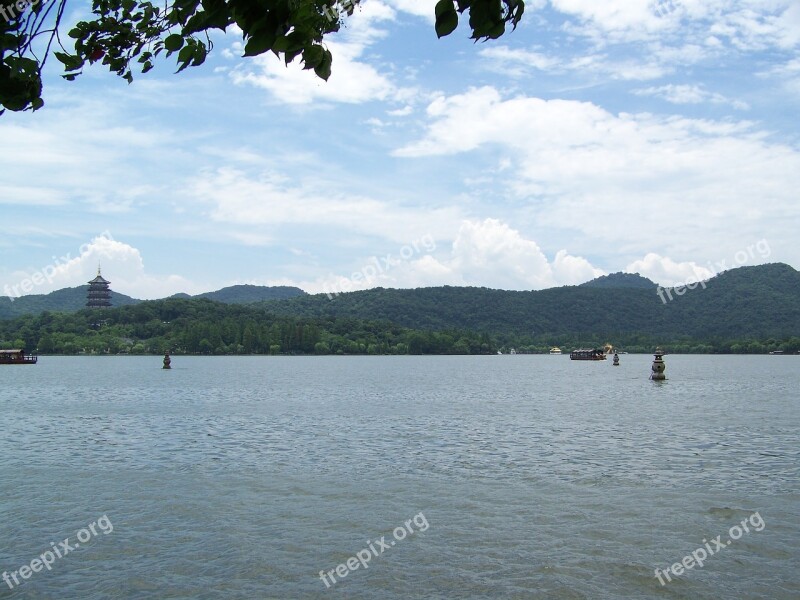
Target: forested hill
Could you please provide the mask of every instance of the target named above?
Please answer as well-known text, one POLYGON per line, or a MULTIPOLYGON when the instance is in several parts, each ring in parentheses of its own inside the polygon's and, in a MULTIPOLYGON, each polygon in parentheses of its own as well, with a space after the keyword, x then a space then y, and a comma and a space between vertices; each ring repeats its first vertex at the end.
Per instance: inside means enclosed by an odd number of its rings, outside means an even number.
POLYGON ((208 292, 196 295, 195 298, 206 298, 215 301, 231 304, 245 304, 270 300, 286 299, 304 295, 307 293, 300 288, 288 286, 268 286, 246 285, 234 285, 212 292, 208 292))
MULTIPOLYGON (((27 314, 37 314, 44 311, 71 312, 77 311, 86 307, 88 285, 57 290, 48 294, 39 294, 27 295, 15 298, 0 296, 0 319, 8 319, 27 314)), ((125 306, 135 304, 141 301, 119 293, 112 291, 111 300, 113 306, 125 306)))
POLYGON ((409 290, 379 289, 340 295, 329 300, 324 294, 248 305, 219 303, 203 298, 154 300, 108 309, 26 315, 10 320, 0 320, 0 348, 22 347, 42 353, 145 353, 164 352, 212 354, 331 354, 486 354, 513 347, 521 352, 546 352, 552 344, 568 348, 599 345, 608 342, 631 352, 650 352, 657 345, 663 345, 671 352, 800 352, 800 273, 788 266, 778 264, 733 270, 690 290, 663 290, 664 303, 655 289, 574 286, 533 292, 444 287, 409 290))
POLYGON ((656 283, 636 273, 628 273, 618 272, 596 278, 588 282, 581 284, 582 287, 611 288, 625 288, 652 289, 658 286, 656 283))
MULTIPOLYGON (((8 319, 27 314, 38 314, 45 310, 53 312, 72 312, 85 309, 88 285, 66 288, 43 295, 28 295, 13 299, 0 296, 0 319, 8 319)), ((228 304, 247 304, 261 301, 292 298, 306 293, 297 287, 277 286, 234 285, 216 291, 203 293, 193 296, 186 294, 176 294, 174 298, 204 298, 228 304)), ((143 301, 115 292, 112 287, 111 303, 115 307, 126 306, 142 302, 143 301)))
POLYGON ((788 265, 778 263, 729 270, 693 289, 664 289, 659 297, 656 287, 571 286, 535 291, 508 291, 469 287, 440 287, 413 289, 376 289, 341 294, 330 298, 323 294, 302 296, 288 300, 265 303, 265 308, 276 314, 307 317, 334 316, 387 320, 401 326, 433 330, 458 329, 528 336, 595 333, 607 334, 640 332, 651 335, 738 339, 745 337, 768 338, 800 335, 800 273, 788 265))

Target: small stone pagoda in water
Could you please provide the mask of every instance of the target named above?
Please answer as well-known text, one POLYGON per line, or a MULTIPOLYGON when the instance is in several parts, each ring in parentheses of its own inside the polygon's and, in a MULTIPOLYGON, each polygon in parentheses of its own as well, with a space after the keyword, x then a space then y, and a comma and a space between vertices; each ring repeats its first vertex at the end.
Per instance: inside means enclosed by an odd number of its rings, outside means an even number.
POLYGON ((89 287, 87 295, 87 301, 86 306, 89 308, 103 308, 111 306, 111 291, 109 288, 110 282, 103 278, 101 273, 99 265, 97 275, 93 280, 89 281, 89 287))

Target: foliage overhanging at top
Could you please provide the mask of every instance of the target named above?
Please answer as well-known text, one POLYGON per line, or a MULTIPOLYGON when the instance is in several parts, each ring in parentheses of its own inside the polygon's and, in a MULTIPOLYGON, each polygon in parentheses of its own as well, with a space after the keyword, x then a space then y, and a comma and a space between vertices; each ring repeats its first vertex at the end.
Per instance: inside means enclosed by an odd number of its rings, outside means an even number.
MULTIPOLYGON (((87 63, 99 62, 130 83, 135 69, 145 73, 153 68, 156 57, 176 55, 179 72, 190 66, 200 66, 213 46, 209 33, 215 29, 223 31, 234 24, 243 31, 244 56, 255 56, 271 51, 289 63, 300 55, 304 67, 327 81, 331 73, 333 56, 323 44, 324 36, 339 30, 344 15, 350 15, 361 0, 171 0, 161 4, 136 0, 92 0, 92 19, 80 22, 68 32, 62 31, 67 0, 20 0, 8 4, 0 3, 0 115, 6 108, 15 111, 42 108, 42 71, 51 53, 65 68, 64 78, 74 80, 87 63)), ((473 40, 486 40, 499 38, 510 24, 514 29, 524 13, 524 0, 439 0, 435 7, 437 36, 444 37, 456 29, 460 14, 468 13, 473 40)))

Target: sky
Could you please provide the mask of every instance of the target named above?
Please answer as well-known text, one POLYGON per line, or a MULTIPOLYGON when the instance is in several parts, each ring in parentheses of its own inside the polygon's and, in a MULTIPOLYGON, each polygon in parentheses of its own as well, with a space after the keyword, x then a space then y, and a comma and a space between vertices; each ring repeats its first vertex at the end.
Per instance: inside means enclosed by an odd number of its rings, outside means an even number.
MULTIPOLYGON (((526 290, 578 284, 609 272, 637 272, 665 286, 695 281, 737 266, 782 262, 800 269, 800 202, 800 0, 529 0, 520 27, 491 42, 473 44, 466 22, 448 37, 437 40, 433 22, 435 0, 366 0, 325 43, 333 54, 333 73, 328 82, 270 55, 244 59, 240 30, 214 35, 214 49, 205 65, 178 73, 171 58, 129 85, 96 63, 73 82, 60 80, 57 61, 47 62, 43 110, 0 115, 0 295, 40 294, 86 283, 101 267, 113 290, 143 299, 209 291, 236 284, 293 285, 315 294, 381 287, 409 288, 448 285, 526 290)), ((89 3, 69 2, 69 21, 85 17, 89 3)))

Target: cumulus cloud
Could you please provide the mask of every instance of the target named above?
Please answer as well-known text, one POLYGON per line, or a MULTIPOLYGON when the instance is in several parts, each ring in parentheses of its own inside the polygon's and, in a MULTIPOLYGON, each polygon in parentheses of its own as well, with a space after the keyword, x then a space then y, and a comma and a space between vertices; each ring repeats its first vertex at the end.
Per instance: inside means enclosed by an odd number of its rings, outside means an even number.
POLYGON ((726 39, 732 47, 742 50, 762 49, 772 47, 782 49, 794 48, 800 41, 800 9, 794 0, 746 0, 734 3, 724 0, 608 0, 604 2, 589 0, 552 0, 552 6, 557 10, 572 17, 574 21, 570 26, 571 30, 598 40, 623 41, 653 40, 658 36, 670 35, 677 38, 699 37, 699 33, 710 34, 718 40, 726 39))
POLYGON ((388 77, 363 59, 366 49, 387 34, 378 27, 378 23, 395 20, 395 11, 389 6, 376 0, 361 3, 353 15, 345 18, 346 25, 339 35, 333 35, 326 39, 326 46, 333 55, 332 75, 324 82, 311 71, 304 71, 299 57, 287 66, 282 59, 270 53, 258 56, 232 70, 230 75, 235 84, 249 84, 266 90, 278 101, 288 104, 306 105, 320 101, 355 104, 392 98, 409 98, 411 92, 397 88, 388 77))
POLYGON ((123 242, 115 240, 107 231, 72 251, 67 251, 62 256, 53 255, 52 262, 37 269, 15 271, 8 274, 2 288, 3 294, 13 298, 29 294, 45 294, 63 288, 83 285, 97 275, 98 268, 102 267, 107 278, 112 279, 112 290, 137 298, 159 298, 179 292, 197 293, 197 285, 178 275, 160 277, 149 275, 145 272, 144 262, 139 250, 123 242))
POLYGON ((643 258, 627 265, 623 271, 630 273, 637 273, 651 280, 664 286, 674 286, 708 279, 717 273, 692 261, 678 262, 655 253, 649 253, 643 258))
POLYGON ((385 255, 364 258, 360 264, 355 265, 352 273, 329 275, 306 281, 283 279, 269 280, 270 285, 295 285, 311 292, 335 293, 381 287, 409 288, 442 285, 480 286, 515 290, 542 289, 559 285, 578 284, 606 273, 582 257, 570 255, 565 249, 559 250, 551 262, 535 241, 525 238, 520 232, 500 220, 488 218, 481 221, 463 220, 449 249, 442 243, 435 243, 432 237, 422 238, 385 255))
MULTIPOLYGON (((592 103, 519 96, 507 99, 490 86, 436 99, 427 108, 428 121, 423 135, 394 151, 398 157, 413 158, 473 153, 476 166, 502 157, 511 160, 514 177, 494 175, 495 186, 503 186, 520 201, 536 202, 535 222, 540 226, 571 232, 572 239, 589 239, 594 244, 666 249, 668 255, 689 254, 701 247, 736 252, 741 239, 760 239, 768 228, 774 239, 793 240, 792 224, 800 218, 800 211, 793 194, 800 185, 800 149, 773 140, 749 121, 693 119, 647 114, 612 113, 592 103)), ((470 176, 494 177, 488 167, 470 176)))

